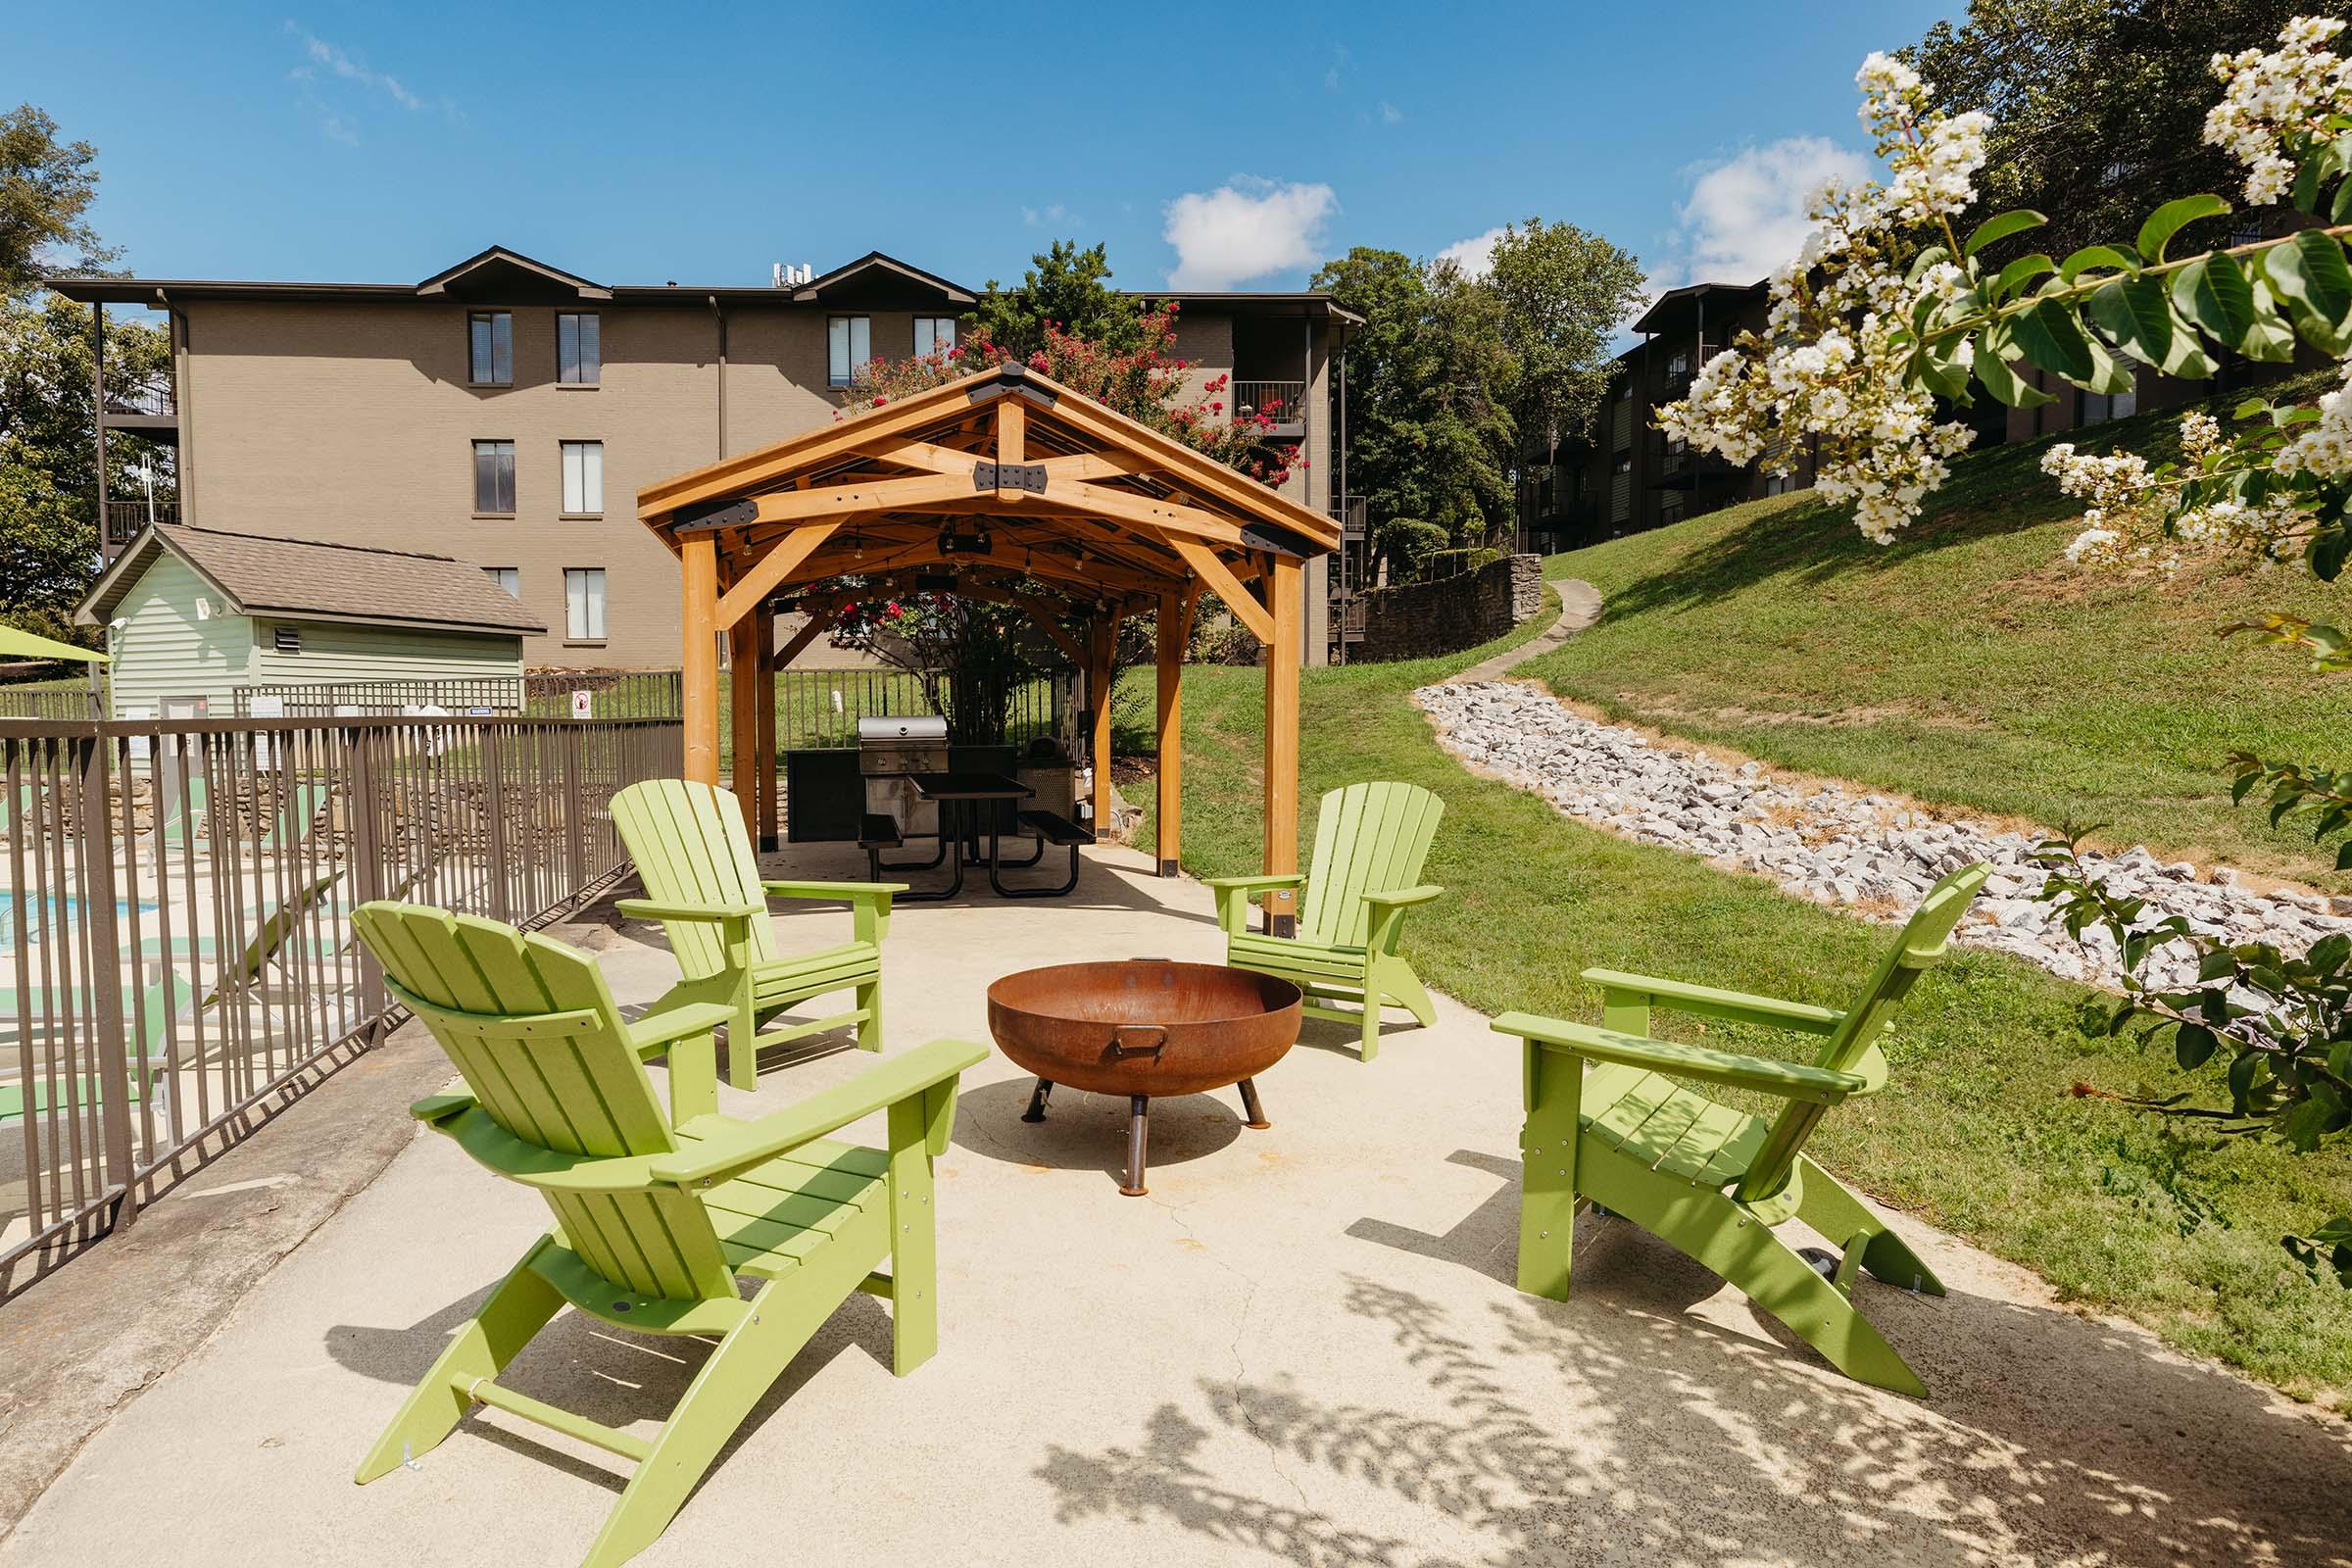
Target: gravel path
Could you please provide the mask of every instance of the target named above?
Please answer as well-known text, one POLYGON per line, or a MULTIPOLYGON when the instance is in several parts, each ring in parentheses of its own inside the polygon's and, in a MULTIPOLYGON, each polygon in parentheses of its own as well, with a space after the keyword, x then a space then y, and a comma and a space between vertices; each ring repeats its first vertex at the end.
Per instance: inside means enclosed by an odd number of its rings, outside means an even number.
MULTIPOLYGON (((1585 718, 1533 685, 1466 678, 1416 691, 1448 752, 1477 769, 1543 796, 1567 815, 1646 843, 1664 845, 1774 879, 1785 891, 1888 922, 1905 916, 1938 876, 1977 859, 1990 861, 1994 872, 1959 934, 1964 941, 2020 955, 2063 977, 2115 987, 2119 976, 2112 944, 2095 930, 2079 946, 2035 894, 2047 874, 2029 858, 2045 834, 2021 832, 1843 784, 1789 781, 1752 760, 1733 761, 1585 718)), ((2180 914, 2198 934, 2233 943, 2264 940, 2298 954, 2325 935, 2352 929, 2352 900, 2291 890, 2257 893, 2233 869, 2161 860, 2143 847, 2116 855, 2085 854, 2085 864, 2119 894, 2142 896, 2155 908, 2180 914)), ((2164 981, 2194 979, 2194 956, 2177 944, 2158 954, 2151 972, 2164 981)))

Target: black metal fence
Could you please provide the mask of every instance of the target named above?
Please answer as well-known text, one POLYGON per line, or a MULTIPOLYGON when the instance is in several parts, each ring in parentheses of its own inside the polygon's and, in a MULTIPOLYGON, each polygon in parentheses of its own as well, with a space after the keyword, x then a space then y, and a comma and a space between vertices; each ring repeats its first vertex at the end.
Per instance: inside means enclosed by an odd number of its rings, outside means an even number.
MULTIPOLYGON (((946 672, 925 673, 894 668, 810 669, 790 668, 777 672, 777 746, 780 751, 855 748, 858 720, 866 716, 953 715, 956 685, 946 672)), ((966 694, 987 711, 965 715, 965 724, 996 732, 977 735, 958 725, 959 737, 980 743, 1024 746, 1033 739, 1059 735, 1067 717, 1070 684, 1068 671, 1054 671, 987 684, 966 694)))
POLYGON ((554 916, 625 865, 608 802, 625 784, 680 771, 681 726, 668 719, 367 717, 0 723, 0 1295, 133 1216, 156 1193, 282 1107, 346 1055, 374 1043, 393 1016, 378 974, 352 935, 351 910, 371 898, 407 899, 529 924, 554 916))

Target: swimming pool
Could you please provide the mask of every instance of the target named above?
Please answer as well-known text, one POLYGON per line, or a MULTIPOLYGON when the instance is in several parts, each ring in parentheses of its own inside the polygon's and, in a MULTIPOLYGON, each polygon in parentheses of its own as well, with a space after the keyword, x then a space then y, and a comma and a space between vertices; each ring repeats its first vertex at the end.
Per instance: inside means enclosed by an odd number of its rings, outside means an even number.
MULTIPOLYGON (((25 942, 34 943, 77 929, 81 918, 82 901, 73 895, 43 899, 0 890, 0 950, 15 948, 19 939, 19 921, 24 920, 25 942)), ((116 907, 118 920, 127 921, 132 906, 129 900, 118 900, 116 907)), ((155 902, 143 901, 136 906, 141 912, 153 912, 159 907, 155 902)))

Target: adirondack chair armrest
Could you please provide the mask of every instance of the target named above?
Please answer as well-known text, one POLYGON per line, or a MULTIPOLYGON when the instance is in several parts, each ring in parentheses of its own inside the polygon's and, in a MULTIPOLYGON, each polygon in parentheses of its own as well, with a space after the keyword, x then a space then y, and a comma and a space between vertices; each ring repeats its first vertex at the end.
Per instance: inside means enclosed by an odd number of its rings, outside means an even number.
POLYGON ((719 1179, 822 1137, 869 1113, 951 1083, 960 1072, 987 1057, 987 1047, 941 1039, 878 1063, 848 1082, 751 1122, 715 1115, 697 1118, 679 1129, 697 1140, 693 1148, 652 1157, 648 1172, 655 1181, 687 1185, 719 1179))
POLYGON ((707 1032, 731 1021, 736 1011, 729 1002, 691 1002, 651 1013, 628 1026, 627 1032, 632 1047, 642 1055, 658 1053, 660 1049, 690 1036, 707 1032))
POLYGON ((1221 928, 1227 935, 1241 935, 1247 930, 1247 910, 1250 895, 1274 890, 1302 887, 1306 879, 1303 874, 1293 873, 1208 878, 1204 885, 1211 889, 1216 898, 1221 928))
POLYGON ((1364 895, 1366 902, 1376 907, 1402 906, 1428 902, 1442 896, 1445 891, 1441 886, 1422 885, 1409 888, 1386 892, 1371 892, 1364 895))
POLYGON ((749 918, 765 912, 763 905, 747 903, 733 904, 711 904, 664 901, 649 899, 623 899, 615 901, 614 908, 632 918, 662 920, 668 919, 717 921, 749 918))
POLYGON ((469 1093, 446 1093, 427 1097, 412 1103, 409 1111, 415 1119, 429 1125, 436 1125, 472 1107, 476 1103, 475 1097, 469 1093))
POLYGON ((779 880, 761 882, 763 892, 772 897, 827 901, 846 900, 852 906, 855 940, 878 944, 887 938, 893 895, 908 891, 911 884, 863 881, 779 880))
POLYGON ((1850 1096, 1868 1092, 1874 1086, 1859 1074, 1649 1039, 1601 1028, 1512 1011, 1494 1019, 1492 1028, 1582 1059, 1644 1068, 1675 1077, 1750 1090, 1781 1098, 1835 1105, 1850 1096))
POLYGON ((1605 1006, 1615 1007, 1631 1004, 1656 1007, 1670 1011, 1821 1035, 1835 1033, 1845 1013, 1832 1008, 1597 967, 1582 971, 1582 978, 1603 989, 1605 1006))
POLYGON ((1396 890, 1363 895, 1370 909, 1366 943, 1367 951, 1378 954, 1393 954, 1396 950, 1406 910, 1412 906, 1434 900, 1443 895, 1444 889, 1432 884, 1396 890))

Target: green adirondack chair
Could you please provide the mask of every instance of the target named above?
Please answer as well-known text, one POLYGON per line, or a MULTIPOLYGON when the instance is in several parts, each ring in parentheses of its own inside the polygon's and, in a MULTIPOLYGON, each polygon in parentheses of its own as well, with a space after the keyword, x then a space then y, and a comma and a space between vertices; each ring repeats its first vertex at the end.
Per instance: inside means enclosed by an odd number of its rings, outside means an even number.
POLYGON ((1855 1307, 1850 1296, 1857 1271, 1921 1293, 1944 1294, 1936 1274, 1855 1196, 1802 1152, 1809 1136, 1832 1105, 1884 1089, 1888 1069, 1877 1043, 1919 975, 1943 957, 1950 934, 1990 870, 1980 862, 1951 873, 1932 889, 1846 1011, 1597 968, 1583 975, 1603 989, 1604 1025, 1596 1028, 1514 1011, 1494 1019, 1493 1029, 1524 1038, 1525 1123, 1518 1286, 1524 1292, 1565 1300, 1569 1293, 1574 1215, 1590 1202, 1634 1221, 1728 1280, 1853 1379, 1923 1397, 1926 1386, 1855 1307), (1648 1039, 1651 1008, 1827 1037, 1811 1066, 1648 1039), (1788 1102, 1771 1120, 1740 1111, 1675 1080, 1731 1086, 1788 1102), (1782 1240, 1774 1229, 1793 1216, 1839 1246, 1838 1254, 1819 1253, 1821 1267, 1782 1240))
POLYGON ((855 1291, 892 1301, 895 1372, 904 1377, 933 1353, 938 1331, 932 1163, 947 1149, 959 1072, 986 1056, 985 1048, 941 1040, 875 1064, 852 1081, 751 1122, 716 1115, 713 1028, 731 1016, 725 1003, 686 1004, 626 1024, 591 956, 555 940, 430 907, 376 902, 355 911, 360 933, 383 966, 388 992, 420 1017, 463 1074, 468 1091, 420 1100, 412 1112, 498 1175, 541 1191, 556 1218, 435 1362, 361 1463, 354 1479, 365 1485, 440 1444, 476 1402, 551 1428, 634 1462, 634 1471, 584 1562, 612 1568, 657 1540, 725 1443, 805 1344, 855 1291), (605 1426, 499 1384, 498 1374, 566 1303, 613 1329, 718 1340, 667 1420, 651 1440, 605 1426), (887 1150, 834 1143, 825 1136, 873 1111, 887 1110, 887 1150), (668 1053, 672 1110, 665 1118, 641 1061, 668 1053), (758 1282, 747 1300, 736 1277, 758 1282))
POLYGON ((1430 791, 1404 783, 1378 782, 1346 786, 1321 798, 1309 873, 1209 878, 1228 944, 1227 965, 1291 979, 1307 995, 1303 1010, 1308 1016, 1361 1024, 1360 1059, 1369 1061, 1377 1054, 1382 1004, 1405 1007, 1423 1028, 1435 1022, 1434 1003, 1407 961, 1395 951, 1406 909, 1441 896, 1442 888, 1416 884, 1446 806, 1430 791), (1253 895, 1285 888, 1300 889, 1297 937, 1283 938, 1247 929, 1248 903, 1253 895), (1327 1005, 1331 1000, 1357 1004, 1345 1009, 1327 1005))
POLYGON ((729 1081, 747 1091, 756 1085, 756 1044, 776 1045, 856 1023, 860 1048, 878 1052, 882 1046, 881 953, 894 894, 908 889, 901 883, 762 880, 734 795, 714 786, 665 778, 633 784, 612 798, 612 817, 650 897, 616 901, 622 914, 660 920, 684 977, 662 1004, 725 1000, 733 1012, 729 1028, 729 1081), (808 954, 786 956, 778 953, 765 900, 771 897, 849 902, 853 911, 852 941, 808 954), (808 998, 853 989, 857 1005, 847 1011, 759 1036, 760 1025, 808 998))

